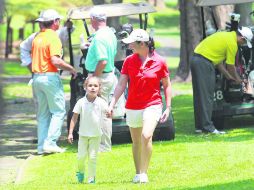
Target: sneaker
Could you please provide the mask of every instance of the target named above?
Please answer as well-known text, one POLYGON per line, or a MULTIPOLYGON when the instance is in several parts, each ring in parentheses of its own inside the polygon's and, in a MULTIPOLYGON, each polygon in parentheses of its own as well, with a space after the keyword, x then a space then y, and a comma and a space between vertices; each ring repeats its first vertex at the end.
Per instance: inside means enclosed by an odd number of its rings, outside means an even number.
POLYGON ((84 179, 84 173, 78 172, 76 174, 77 179, 79 183, 83 183, 84 179))
POLYGON ((89 177, 88 179, 88 183, 91 184, 95 184, 95 177, 89 177))
POLYGON ((43 149, 44 152, 47 153, 61 153, 65 152, 65 149, 63 149, 57 146, 44 146, 43 149))
POLYGON ((146 173, 142 173, 141 175, 140 173, 140 183, 148 183, 149 181, 148 182, 148 177, 146 173))
POLYGON ((212 132, 210 133, 215 134, 225 134, 225 132, 223 131, 219 131, 216 129, 212 132))
POLYGON ((39 151, 38 150, 37 155, 43 155, 45 153, 43 151, 39 151))
POLYGON ((202 133, 203 131, 201 129, 197 129, 196 128, 195 133, 202 133))
POLYGON ((140 183, 140 174, 136 174, 133 179, 132 182, 135 183, 140 183))

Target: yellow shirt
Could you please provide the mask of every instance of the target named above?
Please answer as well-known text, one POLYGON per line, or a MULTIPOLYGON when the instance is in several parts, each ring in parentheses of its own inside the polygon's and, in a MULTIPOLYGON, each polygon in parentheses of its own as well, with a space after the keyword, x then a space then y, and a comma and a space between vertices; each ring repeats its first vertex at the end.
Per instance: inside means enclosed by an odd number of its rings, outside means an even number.
POLYGON ((49 29, 45 29, 40 32, 34 39, 32 45, 32 72, 37 73, 52 72, 56 72, 59 70, 52 64, 51 60, 52 55, 53 56, 57 56, 61 57, 62 55, 62 45, 60 40, 57 34, 54 30, 49 29))
POLYGON ((224 31, 222 32, 217 32, 206 38, 195 48, 194 52, 203 56, 208 59, 212 61, 214 65, 216 65, 224 61, 225 59, 226 63, 226 64, 233 65, 235 64, 235 57, 238 49, 237 42, 237 35, 235 31, 229 32, 224 31))

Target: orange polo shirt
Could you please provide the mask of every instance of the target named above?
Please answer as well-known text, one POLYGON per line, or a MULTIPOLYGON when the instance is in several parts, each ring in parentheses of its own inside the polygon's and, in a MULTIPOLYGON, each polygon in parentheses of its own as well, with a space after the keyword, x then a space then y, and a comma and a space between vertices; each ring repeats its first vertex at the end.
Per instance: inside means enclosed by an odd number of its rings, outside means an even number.
POLYGON ((51 57, 53 56, 57 56, 61 57, 62 55, 62 45, 60 40, 57 34, 54 30, 50 29, 43 29, 34 39, 32 45, 32 72, 37 73, 53 72, 57 72, 58 71, 57 67, 54 66, 51 61, 51 57))

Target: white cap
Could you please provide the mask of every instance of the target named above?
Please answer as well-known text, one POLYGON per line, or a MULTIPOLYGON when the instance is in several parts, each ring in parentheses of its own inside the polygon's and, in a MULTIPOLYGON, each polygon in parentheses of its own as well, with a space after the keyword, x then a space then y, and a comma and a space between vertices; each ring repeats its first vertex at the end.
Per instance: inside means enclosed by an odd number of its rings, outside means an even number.
POLYGON ((238 31, 241 35, 246 41, 247 42, 247 46, 250 48, 252 48, 252 44, 251 44, 253 36, 253 34, 250 28, 246 27, 240 27, 238 30, 238 31))
POLYGON ((52 21, 56 19, 61 19, 64 17, 60 15, 59 14, 59 13, 53 9, 46 9, 48 10, 41 11, 40 16, 39 14, 39 18, 38 18, 34 21, 41 22, 45 22, 52 21))
POLYGON ((106 18, 106 13, 101 10, 102 9, 96 8, 92 8, 90 11, 90 18, 95 19, 101 21, 105 21, 107 17, 106 18))
POLYGON ((121 40, 126 44, 127 44, 137 41, 141 41, 145 42, 149 41, 149 35, 145 30, 141 29, 137 29, 133 30, 129 36, 126 38, 121 40))

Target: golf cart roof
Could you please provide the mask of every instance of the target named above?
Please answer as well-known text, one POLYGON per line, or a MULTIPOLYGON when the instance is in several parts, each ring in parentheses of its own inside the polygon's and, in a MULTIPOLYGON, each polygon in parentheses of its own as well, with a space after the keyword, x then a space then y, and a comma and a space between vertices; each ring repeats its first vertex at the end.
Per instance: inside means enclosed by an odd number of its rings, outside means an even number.
POLYGON ((82 19, 89 19, 90 17, 89 13, 90 13, 91 8, 95 7, 102 10, 104 12, 105 12, 107 17, 112 17, 125 16, 129 15, 140 14, 156 12, 155 8, 151 5, 150 4, 145 2, 140 2, 142 3, 127 3, 107 4, 91 6, 88 6, 73 8, 68 11, 67 15, 67 19, 71 19, 75 20, 82 19))
POLYGON ((232 4, 236 4, 245 3, 254 2, 254 0, 197 0, 197 6, 214 6, 221 5, 232 4))

